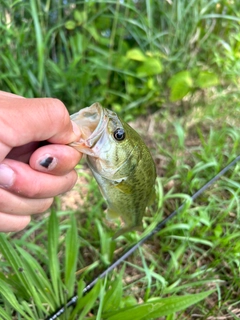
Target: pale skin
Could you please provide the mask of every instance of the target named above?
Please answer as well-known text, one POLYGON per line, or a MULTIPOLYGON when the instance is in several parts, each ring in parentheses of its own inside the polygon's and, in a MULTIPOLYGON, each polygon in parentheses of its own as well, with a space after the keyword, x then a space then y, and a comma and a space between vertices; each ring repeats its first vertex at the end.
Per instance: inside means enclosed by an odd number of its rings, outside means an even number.
POLYGON ((63 103, 57 99, 47 98, 40 98, 26 99, 22 97, 1 91, 0 92, 0 232, 20 231, 28 225, 31 219, 31 215, 44 212, 51 206, 54 196, 64 193, 72 188, 76 182, 77 178, 77 174, 74 168, 81 159, 81 154, 67 144, 80 140, 80 131, 71 121, 67 110, 63 103))

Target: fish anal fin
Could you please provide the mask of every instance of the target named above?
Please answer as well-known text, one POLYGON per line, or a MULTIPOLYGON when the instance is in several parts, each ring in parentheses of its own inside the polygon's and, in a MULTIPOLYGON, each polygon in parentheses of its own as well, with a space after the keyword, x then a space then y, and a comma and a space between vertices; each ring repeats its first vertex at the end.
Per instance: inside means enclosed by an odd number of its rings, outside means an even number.
POLYGON ((121 215, 112 209, 110 208, 108 208, 106 212, 106 215, 107 219, 113 220, 119 217, 121 215))

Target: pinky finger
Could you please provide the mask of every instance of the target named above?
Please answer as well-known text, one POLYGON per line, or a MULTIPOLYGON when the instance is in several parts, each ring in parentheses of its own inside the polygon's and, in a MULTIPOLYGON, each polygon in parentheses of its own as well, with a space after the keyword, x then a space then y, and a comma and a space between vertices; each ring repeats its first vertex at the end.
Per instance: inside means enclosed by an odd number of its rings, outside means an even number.
POLYGON ((31 217, 27 215, 26 216, 22 215, 17 215, 4 213, 0 212, 0 232, 17 232, 23 230, 29 223, 31 219, 31 217))

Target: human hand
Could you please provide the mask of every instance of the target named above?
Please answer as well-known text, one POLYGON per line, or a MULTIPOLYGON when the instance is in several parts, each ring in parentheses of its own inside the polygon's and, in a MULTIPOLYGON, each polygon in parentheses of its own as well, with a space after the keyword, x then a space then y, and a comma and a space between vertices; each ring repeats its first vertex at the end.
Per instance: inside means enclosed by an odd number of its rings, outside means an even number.
POLYGON ((59 100, 50 98, 42 98, 26 99, 15 95, 0 91, 0 232, 19 231, 26 227, 30 220, 32 214, 41 213, 48 209, 51 205, 53 201, 53 197, 69 190, 73 187, 77 179, 77 174, 74 169, 81 158, 81 154, 71 147, 66 144, 79 140, 80 136, 79 129, 71 122, 66 108, 59 100), (45 145, 41 146, 39 142, 43 141, 45 145))

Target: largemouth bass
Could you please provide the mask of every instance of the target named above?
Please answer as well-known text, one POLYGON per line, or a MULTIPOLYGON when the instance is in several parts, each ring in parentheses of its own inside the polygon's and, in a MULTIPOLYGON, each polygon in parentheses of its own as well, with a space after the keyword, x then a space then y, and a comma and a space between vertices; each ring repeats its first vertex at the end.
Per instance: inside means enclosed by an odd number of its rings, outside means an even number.
POLYGON ((126 123, 119 118, 116 113, 103 107, 99 103, 95 103, 89 107, 82 109, 78 112, 72 115, 71 118, 80 128, 82 135, 80 141, 69 144, 74 148, 87 155, 87 162, 99 186, 100 190, 108 205, 107 218, 114 219, 121 216, 126 226, 116 233, 113 238, 115 238, 124 233, 133 230, 141 230, 142 224, 142 219, 149 201, 153 196, 156 176, 156 170, 154 162, 150 153, 147 147, 137 132, 126 123))

